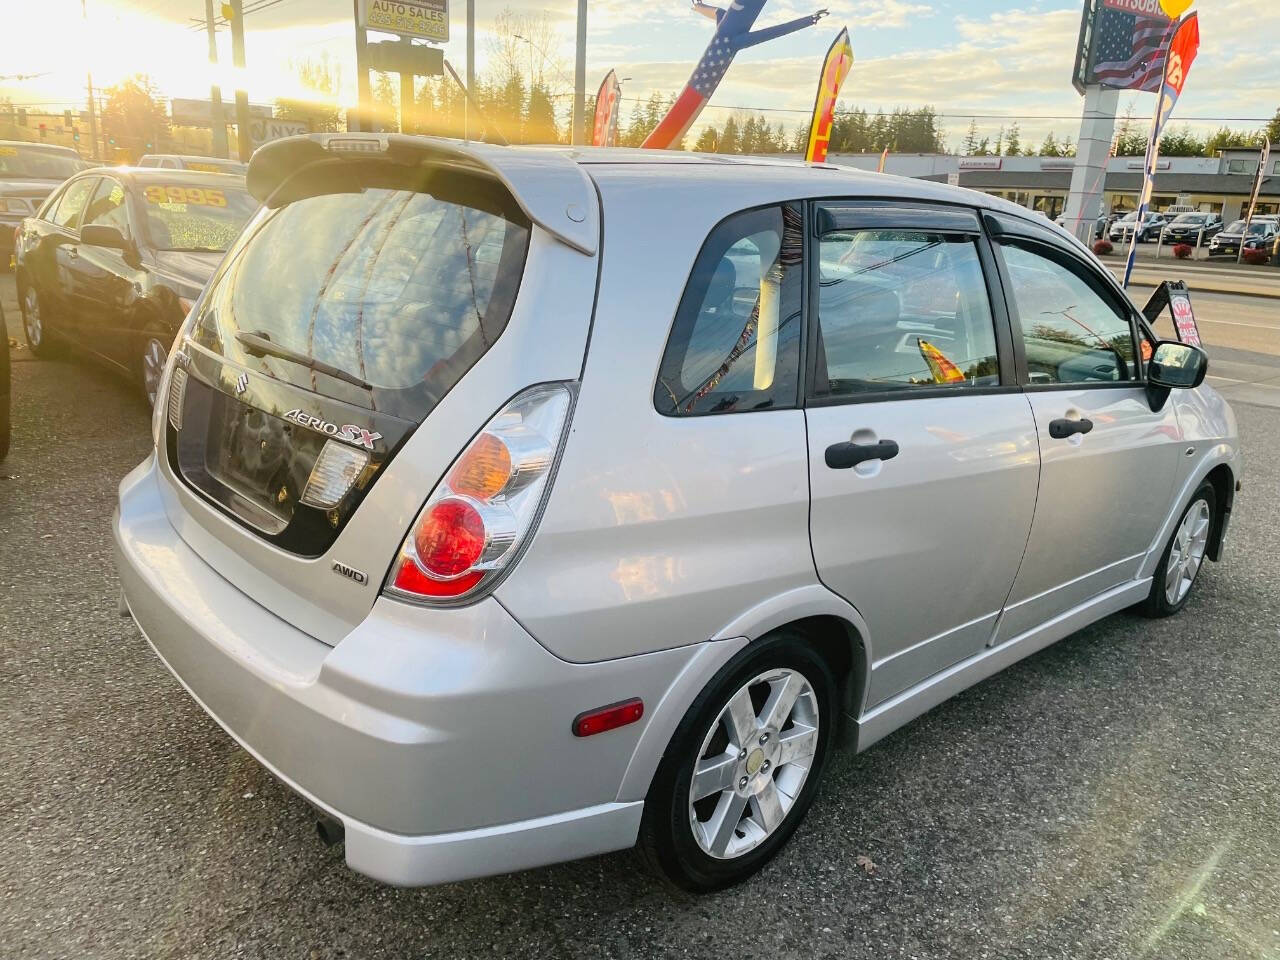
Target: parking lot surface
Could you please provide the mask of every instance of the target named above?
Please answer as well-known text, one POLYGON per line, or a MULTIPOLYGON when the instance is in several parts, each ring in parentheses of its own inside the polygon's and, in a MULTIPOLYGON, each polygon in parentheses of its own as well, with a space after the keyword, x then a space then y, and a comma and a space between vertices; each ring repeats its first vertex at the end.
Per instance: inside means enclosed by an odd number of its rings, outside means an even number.
MULTIPOLYGON (((837 754, 811 815, 775 861, 742 887, 697 900, 674 895, 643 873, 626 853, 515 875, 425 890, 391 890, 347 871, 340 851, 318 843, 309 807, 270 777, 192 702, 118 610, 108 524, 118 481, 150 448, 148 416, 133 387, 81 361, 35 361, 21 349, 14 354, 14 450, 0 466, 0 845, 0 955, 6 958, 805 957, 1262 958, 1280 956, 1280 559, 1275 537, 1280 412, 1260 399, 1236 404, 1249 468, 1223 562, 1209 567, 1184 614, 1161 622, 1118 614, 1019 664, 928 714, 861 755, 837 754)), ((1251 365, 1255 384, 1280 375, 1266 338, 1257 348, 1223 347, 1214 362, 1251 365)), ((14 312, 12 277, 0 280, 6 311, 14 312)))

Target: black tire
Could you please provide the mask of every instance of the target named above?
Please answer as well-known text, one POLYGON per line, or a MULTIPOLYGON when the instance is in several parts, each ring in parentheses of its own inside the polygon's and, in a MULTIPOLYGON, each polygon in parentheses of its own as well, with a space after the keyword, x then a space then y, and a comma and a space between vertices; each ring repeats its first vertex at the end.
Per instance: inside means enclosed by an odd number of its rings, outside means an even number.
POLYGON ((0 461, 6 457, 10 446, 11 432, 11 378, 10 353, 6 323, 3 309, 0 305, 0 334, 3 338, 0 355, 0 461))
POLYGON ((1186 517, 1203 502, 1208 507, 1208 524, 1206 538, 1211 537, 1218 524, 1217 494, 1212 484, 1206 481, 1199 486, 1182 512, 1156 569, 1148 596, 1137 608, 1142 615, 1155 619, 1171 616, 1179 612, 1187 603, 1194 591, 1200 572, 1208 558, 1204 556, 1196 566, 1190 585, 1180 597, 1171 601, 1168 592, 1168 580, 1171 558, 1186 517))
POLYGON ((63 354, 63 344, 51 336, 48 323, 48 318, 40 297, 34 285, 29 285, 20 298, 20 308, 23 324, 24 337, 32 354, 43 359, 55 358, 63 354), (40 322, 34 324, 29 312, 33 303, 40 322))
MULTIPOLYGON (((679 888, 693 892, 707 892, 731 886, 751 876, 775 856, 801 822, 816 793, 835 737, 838 718, 836 683, 829 665, 803 636, 783 629, 754 643, 723 667, 689 708, 673 736, 656 773, 646 798, 637 848, 641 858, 652 871, 679 888), (773 832, 751 849, 732 859, 719 859, 704 851, 694 836, 693 813, 689 800, 694 769, 706 737, 733 695, 762 673, 782 667, 800 674, 810 684, 817 707, 817 745, 804 780, 793 803, 773 832)), ((777 776, 784 768, 781 762, 771 776, 777 776)))

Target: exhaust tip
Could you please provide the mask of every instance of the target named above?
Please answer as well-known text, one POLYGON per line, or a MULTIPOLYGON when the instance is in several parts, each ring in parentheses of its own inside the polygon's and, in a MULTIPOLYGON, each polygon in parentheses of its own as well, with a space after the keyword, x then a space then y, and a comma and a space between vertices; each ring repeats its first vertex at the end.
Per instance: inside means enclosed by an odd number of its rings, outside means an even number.
POLYGON ((326 847, 331 847, 343 842, 345 835, 344 825, 338 819, 322 814, 318 814, 316 822, 317 834, 326 847))

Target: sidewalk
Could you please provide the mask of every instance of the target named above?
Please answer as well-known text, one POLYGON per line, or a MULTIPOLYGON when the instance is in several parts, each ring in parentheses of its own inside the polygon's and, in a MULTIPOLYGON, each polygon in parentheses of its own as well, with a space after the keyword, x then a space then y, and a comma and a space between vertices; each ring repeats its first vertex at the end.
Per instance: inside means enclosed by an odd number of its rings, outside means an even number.
MULTIPOLYGON (((1261 266, 1237 265, 1233 262, 1197 261, 1183 261, 1169 257, 1158 260, 1140 257, 1135 264, 1131 286, 1154 287, 1167 279, 1183 279, 1195 291, 1264 297, 1280 299, 1280 270, 1273 265, 1261 266)), ((1126 260, 1121 256, 1109 255, 1100 258, 1118 278, 1122 278, 1126 260)))

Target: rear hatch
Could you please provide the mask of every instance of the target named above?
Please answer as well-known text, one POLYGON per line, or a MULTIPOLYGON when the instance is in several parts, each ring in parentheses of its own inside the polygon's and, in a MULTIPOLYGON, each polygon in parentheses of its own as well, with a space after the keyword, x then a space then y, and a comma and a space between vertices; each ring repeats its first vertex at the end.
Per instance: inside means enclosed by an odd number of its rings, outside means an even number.
MULTIPOLYGON (((173 486, 170 515, 188 543, 245 592, 326 642, 334 643, 365 615, 416 512, 452 458, 504 400, 529 383, 577 377, 581 365, 594 285, 594 258, 539 229, 506 182, 485 166, 439 157, 428 140, 408 145, 378 137, 379 153, 310 150, 289 174, 269 180, 265 205, 219 269, 183 333, 168 398, 161 459, 173 486), (524 344, 538 332, 522 329, 508 337, 528 266, 537 261, 564 274, 569 258, 586 293, 551 306, 571 310, 555 350, 524 344), (462 391, 460 383, 488 358, 492 373, 462 391), (466 417, 446 413, 450 400, 466 404, 466 417)), ((552 157, 551 169, 582 176, 565 159, 552 157)))

